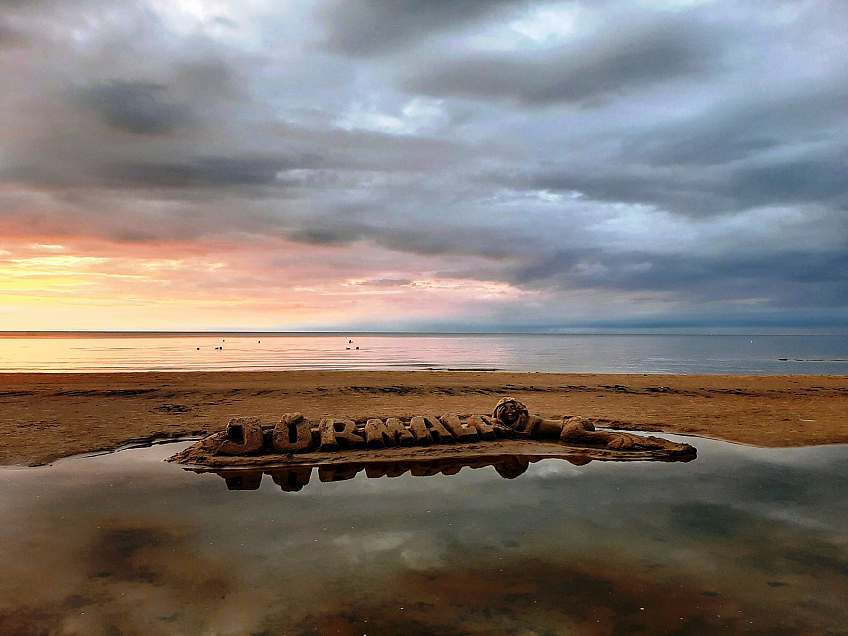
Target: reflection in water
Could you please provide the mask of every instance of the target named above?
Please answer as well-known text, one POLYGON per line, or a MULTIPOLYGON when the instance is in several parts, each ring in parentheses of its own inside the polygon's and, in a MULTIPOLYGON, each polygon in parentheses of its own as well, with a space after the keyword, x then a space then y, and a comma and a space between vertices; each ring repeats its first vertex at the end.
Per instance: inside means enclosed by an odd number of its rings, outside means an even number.
MULTIPOLYGON (((398 477, 408 472, 413 476, 456 475, 463 467, 480 468, 492 465, 498 474, 505 478, 512 479, 524 473, 531 462, 538 461, 543 457, 493 456, 477 458, 447 458, 425 461, 379 462, 338 464, 318 466, 318 477, 321 482, 333 482, 350 480, 363 470, 368 478, 398 477)), ((263 471, 245 470, 218 470, 214 473, 225 479, 228 490, 255 490, 260 487, 263 474, 267 474, 283 491, 297 492, 309 483, 313 470, 312 466, 289 467, 263 471)))
POLYGON ((561 460, 516 460, 514 471, 525 470, 520 480, 506 480, 487 467, 417 480, 410 469, 393 479, 368 479, 368 466, 327 487, 316 487, 313 471, 231 475, 257 490, 229 492, 214 474, 194 475, 162 460, 174 452, 172 445, 59 462, 43 469, 0 469, 0 634, 484 634, 762 633, 799 634, 845 633, 848 568, 848 492, 848 446, 769 450, 698 440, 699 460, 688 464, 593 462, 579 467, 561 460), (301 491, 295 496, 280 496, 280 488, 301 491))
MULTIPOLYGON (((438 459, 337 464, 317 466, 319 482, 333 482, 350 480, 363 471, 367 478, 398 477, 407 473, 415 477, 442 475, 456 475, 465 467, 476 469, 492 466, 498 475, 506 479, 515 479, 526 472, 530 464, 545 459, 563 460, 579 467, 593 461, 587 456, 576 454, 565 457, 551 457, 528 455, 523 456, 515 455, 475 457, 447 457, 438 459)), ((265 470, 252 470, 244 469, 205 471, 213 472, 224 479, 229 490, 257 490, 261 485, 263 474, 270 476, 273 482, 286 492, 297 492, 309 484, 313 471, 313 465, 265 470)))

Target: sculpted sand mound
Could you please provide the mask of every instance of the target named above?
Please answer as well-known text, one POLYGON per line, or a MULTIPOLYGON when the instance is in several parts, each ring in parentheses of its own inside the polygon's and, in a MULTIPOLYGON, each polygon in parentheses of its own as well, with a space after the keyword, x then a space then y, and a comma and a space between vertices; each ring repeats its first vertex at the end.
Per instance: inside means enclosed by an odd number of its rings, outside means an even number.
MULTIPOLYGON (((423 415, 410 418, 369 418, 359 422, 325 417, 315 425, 300 413, 286 413, 274 427, 262 426, 256 417, 233 418, 225 430, 207 437, 168 459, 195 470, 226 473, 236 471, 266 471, 273 475, 273 468, 294 470, 318 467, 321 481, 347 479, 364 469, 370 476, 412 474, 455 473, 464 466, 479 467, 493 464, 504 477, 516 476, 525 470, 529 462, 545 458, 561 458, 576 464, 584 464, 593 460, 639 460, 688 461, 696 457, 695 448, 656 437, 617 431, 595 430, 591 423, 581 418, 545 419, 530 414, 523 404, 511 397, 498 401, 492 416, 445 414, 441 416, 423 415)), ((283 475, 279 473, 274 481, 299 485, 297 473, 283 475)))

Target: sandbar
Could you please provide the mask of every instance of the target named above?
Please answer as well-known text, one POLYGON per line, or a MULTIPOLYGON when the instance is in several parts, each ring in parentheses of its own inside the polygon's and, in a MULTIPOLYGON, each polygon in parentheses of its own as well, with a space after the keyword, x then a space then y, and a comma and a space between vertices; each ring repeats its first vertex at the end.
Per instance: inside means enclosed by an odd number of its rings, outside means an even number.
POLYGON ((649 432, 666 432, 700 436, 765 447, 847 443, 848 386, 843 375, 568 374, 460 371, 341 371, 80 373, 0 373, 0 465, 42 465, 70 455, 112 450, 128 445, 168 439, 195 438, 222 430, 232 416, 257 416, 266 424, 274 424, 283 413, 298 411, 313 419, 329 416, 358 420, 369 417, 407 417, 427 413, 487 414, 500 397, 511 395, 545 418, 576 415, 592 419, 598 426, 649 432))

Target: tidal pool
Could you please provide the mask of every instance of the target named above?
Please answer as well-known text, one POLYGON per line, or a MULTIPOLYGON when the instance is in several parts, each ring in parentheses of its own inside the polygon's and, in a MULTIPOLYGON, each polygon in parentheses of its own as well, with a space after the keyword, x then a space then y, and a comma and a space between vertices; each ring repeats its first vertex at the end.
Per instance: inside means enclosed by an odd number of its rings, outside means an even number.
POLYGON ((188 444, 173 444, 60 461, 46 468, 0 468, 0 634, 369 634, 582 634, 677 633, 846 634, 848 611, 848 445, 783 449, 758 449, 697 438, 667 437, 696 445, 699 457, 690 463, 595 462, 578 467, 557 458, 534 462, 516 479, 503 479, 493 466, 461 469, 457 474, 369 479, 363 470, 350 480, 324 483, 316 475, 298 491, 284 490, 266 475, 257 490, 231 490, 216 474, 196 474, 162 460, 188 444))

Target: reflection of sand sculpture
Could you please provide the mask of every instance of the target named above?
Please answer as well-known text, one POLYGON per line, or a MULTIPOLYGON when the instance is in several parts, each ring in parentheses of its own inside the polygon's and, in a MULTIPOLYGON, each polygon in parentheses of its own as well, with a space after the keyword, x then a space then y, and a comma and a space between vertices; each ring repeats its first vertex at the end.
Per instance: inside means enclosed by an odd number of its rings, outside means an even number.
MULTIPOLYGON (((543 456, 524 456, 509 455, 503 456, 456 458, 445 458, 429 460, 337 464, 318 467, 318 479, 322 482, 332 482, 350 480, 363 470, 367 478, 396 477, 408 473, 416 477, 422 477, 438 475, 455 475, 466 467, 476 469, 492 466, 501 477, 508 479, 514 479, 526 472, 530 464, 547 458, 543 456)), ((269 470, 216 470, 216 474, 225 479, 228 490, 257 490, 260 486, 264 475, 268 475, 281 490, 288 492, 296 492, 308 485, 313 474, 313 466, 298 466, 286 468, 273 468, 269 470)), ((584 465, 592 460, 579 456, 562 458, 576 465, 584 465)))
POLYGON ((238 475, 231 475, 234 484, 249 478, 243 469, 279 467, 287 474, 269 472, 280 485, 298 486, 302 480, 297 470, 319 466, 323 482, 353 477, 357 470, 394 476, 410 470, 413 475, 435 469, 425 463, 440 462, 437 472, 445 473, 444 460, 452 470, 481 461, 494 466, 501 476, 514 477, 526 471, 529 457, 559 457, 580 465, 592 460, 643 460, 688 461, 696 456, 693 446, 619 431, 598 430, 586 419, 571 417, 554 420, 532 415, 522 403, 512 398, 504 398, 497 403, 492 416, 422 415, 403 420, 399 418, 369 418, 356 422, 350 419, 322 418, 315 427, 302 413, 286 413, 276 425, 263 425, 257 417, 234 417, 223 432, 211 435, 169 459, 199 470, 243 471, 238 475))

